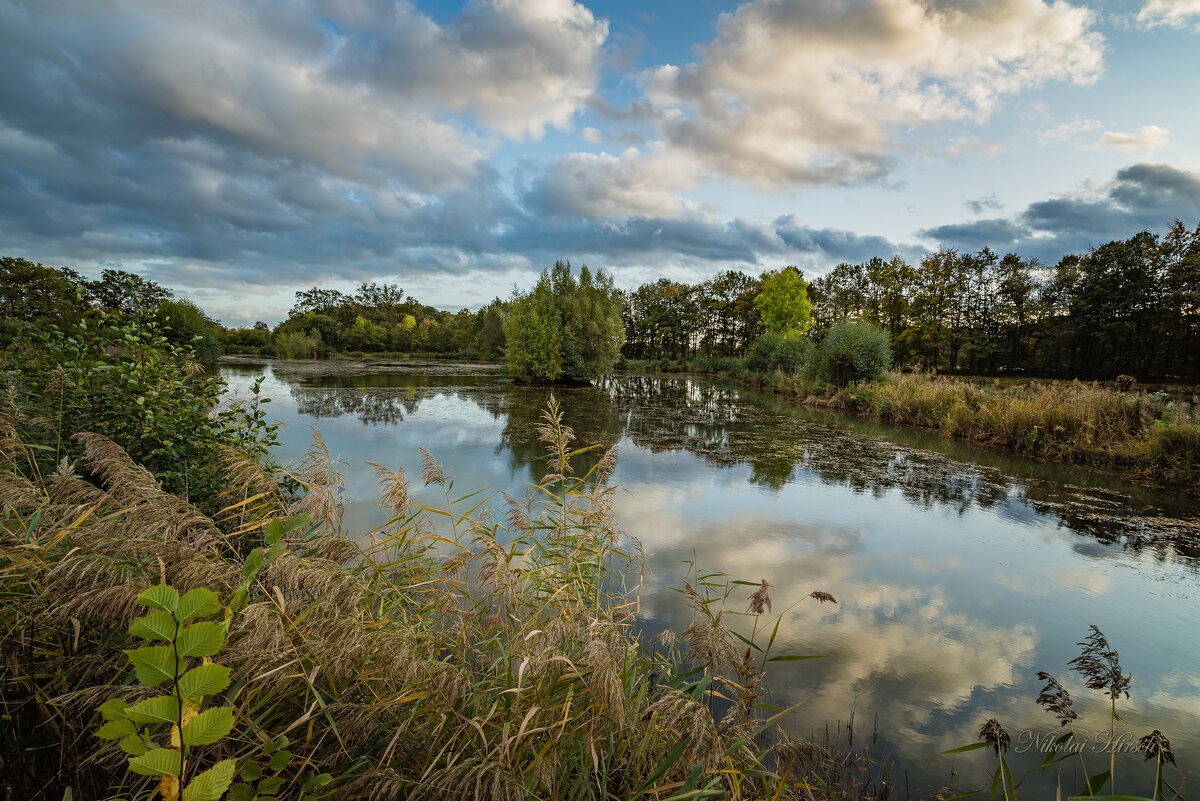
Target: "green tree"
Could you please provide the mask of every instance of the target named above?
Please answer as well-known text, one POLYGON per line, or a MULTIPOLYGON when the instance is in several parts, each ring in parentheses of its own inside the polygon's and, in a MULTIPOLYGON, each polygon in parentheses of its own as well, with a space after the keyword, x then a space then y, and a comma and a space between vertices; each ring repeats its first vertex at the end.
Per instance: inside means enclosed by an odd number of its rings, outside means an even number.
POLYGON ((746 360, 747 368, 759 372, 768 372, 781 371, 792 375, 804 369, 810 361, 813 347, 811 340, 800 334, 785 334, 774 332, 767 332, 753 342, 747 351, 746 360))
POLYGON ((503 328, 506 343, 505 356, 510 368, 518 378, 527 380, 583 382, 596 379, 612 369, 619 357, 625 334, 621 316, 621 296, 603 270, 594 274, 584 265, 576 279, 567 263, 557 262, 552 270, 543 273, 533 290, 526 294, 515 293, 503 328))
POLYGON ((172 291, 137 274, 121 270, 103 269, 99 280, 83 281, 91 305, 104 309, 129 314, 147 314, 153 312, 162 302, 172 298, 172 291))
POLYGON ((81 288, 72 272, 49 268, 22 258, 2 257, 0 261, 0 320, 10 321, 14 325, 48 318, 60 322, 67 318, 77 319, 80 307, 81 288))
POLYGON ((504 323, 504 330, 506 342, 505 359, 511 371, 520 379, 552 381, 561 379, 563 368, 562 345, 562 318, 554 297, 547 274, 543 273, 535 287, 527 294, 514 293, 509 314, 504 323))
POLYGON ((839 386, 844 386, 853 381, 877 380, 884 375, 891 363, 891 351, 886 333, 868 324, 850 321, 844 321, 833 326, 818 348, 813 361, 813 371, 816 377, 839 386))
POLYGON ((342 334, 341 341, 343 346, 350 350, 368 352, 378 352, 384 350, 387 346, 388 338, 386 329, 360 315, 356 319, 354 325, 342 334))
POLYGON ((761 316, 764 327, 768 332, 804 334, 812 327, 811 303, 808 298, 807 285, 798 269, 792 265, 781 270, 762 274, 762 289, 755 299, 755 305, 761 316))
POLYGON ((160 303, 151 316, 161 329, 163 334, 169 341, 178 346, 191 348, 199 362, 206 365, 215 364, 222 351, 221 341, 218 337, 219 325, 205 314, 195 303, 187 300, 167 300, 160 303))

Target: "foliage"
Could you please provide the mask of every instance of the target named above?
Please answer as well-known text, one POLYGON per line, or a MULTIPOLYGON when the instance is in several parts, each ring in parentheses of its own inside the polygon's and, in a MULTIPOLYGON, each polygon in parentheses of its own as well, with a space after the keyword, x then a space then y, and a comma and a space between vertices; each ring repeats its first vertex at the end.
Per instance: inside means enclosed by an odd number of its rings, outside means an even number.
MULTIPOLYGON (((985 248, 975 253, 940 249, 911 264, 899 256, 838 265, 808 285, 813 335, 819 339, 839 321, 856 318, 886 331, 898 364, 932 370, 986 374, 1022 372, 1041 375, 1109 379, 1123 373, 1140 379, 1178 377, 1200 383, 1200 224, 1190 230, 1178 221, 1162 237, 1144 231, 1126 239, 1105 243, 1084 254, 1065 256, 1053 267, 1011 253, 1001 256, 985 248)), ((770 297, 763 284, 776 272, 754 280, 740 273, 724 273, 704 283, 688 284, 663 280, 640 287, 627 295, 625 357, 632 359, 687 359, 699 356, 742 356, 766 323, 747 299, 770 297)))
POLYGON ((626 295, 624 317, 626 336, 624 355, 631 359, 686 359, 694 357, 730 357, 743 355, 748 345, 763 331, 754 299, 760 292, 761 280, 736 271, 726 271, 701 284, 689 285, 664 279, 645 285, 626 295))
POLYGON ((185 300, 163 300, 149 317, 153 322, 157 323, 164 337, 174 345, 190 347, 196 358, 202 364, 211 365, 216 363, 222 351, 222 346, 218 334, 221 326, 210 318, 193 302, 185 300))
POLYGON ((856 381, 871 381, 880 379, 891 365, 891 353, 886 334, 870 325, 849 321, 844 321, 833 326, 819 345, 812 361, 813 374, 832 385, 843 386, 856 381))
POLYGON ((601 271, 593 275, 586 265, 580 269, 578 279, 572 274, 569 263, 557 262, 552 270, 544 272, 531 292, 514 294, 504 325, 506 360, 514 375, 524 380, 581 382, 594 380, 612 370, 619 357, 624 334, 620 313, 621 300, 608 275, 601 271))
MULTIPOLYGON (((0 320, 16 323, 30 323, 44 318, 64 322, 77 317, 83 302, 83 292, 77 274, 46 267, 22 258, 0 257, 0 320)), ((15 325, 10 330, 15 331, 15 325)))
MULTIPOLYGON (((452 314, 421 303, 393 284, 362 283, 353 294, 316 287, 296 293, 296 301, 288 318, 274 330, 276 354, 288 358, 331 353, 414 353, 442 354, 477 352, 493 357, 500 356, 504 346, 503 320, 507 305, 498 299, 476 312, 464 309, 452 314), (306 349, 297 335, 310 338, 317 344, 306 349), (280 354, 279 340, 288 337, 280 354)), ((243 344, 244 334, 230 340, 227 351, 243 344)))
POLYGON ((238 760, 224 759, 201 771, 194 761, 196 747, 219 744, 234 728, 234 709, 229 706, 204 706, 204 700, 225 690, 230 684, 230 668, 212 662, 211 658, 223 647, 226 634, 225 624, 206 620, 221 611, 216 592, 199 586, 182 595, 170 585, 159 584, 142 592, 135 601, 155 611, 134 620, 128 631, 132 636, 155 643, 125 651, 141 686, 158 689, 162 694, 149 694, 132 706, 118 696, 102 703, 97 711, 106 721, 95 733, 101 739, 115 741, 127 755, 131 773, 158 778, 158 790, 164 801, 220 801, 233 780, 238 760))
POLYGON ((190 497, 208 497, 219 482, 221 450, 227 447, 268 447, 275 430, 262 419, 249 417, 258 407, 220 406, 224 385, 219 378, 203 371, 190 347, 172 344, 153 323, 139 324, 124 316, 101 311, 86 313, 78 323, 62 328, 50 325, 26 328, 4 357, 4 377, 8 403, 18 418, 20 434, 35 447, 37 473, 49 475, 64 457, 74 459, 82 449, 63 432, 86 431, 111 438, 154 473, 171 491, 190 497))
POLYGON ((317 355, 320 340, 318 336, 293 331, 275 334, 273 346, 275 357, 287 359, 313 358, 317 355))
POLYGON ((770 333, 789 334, 805 334, 811 326, 811 304, 808 297, 807 284, 796 267, 790 266, 778 271, 764 273, 761 279, 761 290, 753 301, 760 314, 764 328, 770 333))
MULTIPOLYGON (((763 699, 762 664, 797 657, 772 651, 772 643, 734 637, 713 598, 697 604, 694 624, 665 652, 647 648, 636 635, 638 551, 625 542, 611 515, 614 450, 579 475, 572 462, 582 453, 553 405, 540 425, 549 472, 523 499, 506 498, 506 523, 487 513, 489 498, 461 490, 427 451, 423 481, 445 492, 444 508, 410 506, 404 472, 378 467, 384 499, 395 516, 378 530, 346 536, 341 522, 336 471, 320 442, 292 474, 306 491, 292 499, 279 491, 273 475, 245 459, 226 471, 225 508, 208 517, 160 488, 111 441, 89 435, 83 462, 102 485, 91 485, 66 469, 48 478, 26 479, 20 464, 29 456, 19 442, 4 450, 0 493, 6 500, 0 520, 0 658, 11 681, 0 685, 6 729, 0 730, 22 792, 43 785, 70 786, 83 798, 136 794, 112 744, 94 755, 84 732, 96 725, 83 713, 107 697, 109 712, 169 704, 189 694, 188 675, 204 666, 178 664, 166 650, 141 657, 125 634, 144 601, 161 607, 132 630, 207 642, 198 654, 221 646, 220 663, 234 680, 224 697, 180 726, 181 745, 154 739, 161 753, 189 747, 186 731, 203 716, 220 717, 219 738, 195 753, 205 766, 238 764, 237 776, 264 796, 357 798, 624 799, 801 797, 802 768, 782 782, 762 736, 783 716, 763 699), (229 599, 222 623, 184 621, 179 609, 198 587, 229 599), (124 661, 109 657, 119 647, 130 651, 142 683, 126 684, 124 661), (713 707, 734 693, 737 710, 717 721, 713 707), (65 636, 60 621, 78 620, 74 636, 65 636), (745 642, 758 656, 751 661, 737 657, 745 642)), ((710 575, 697 585, 705 593, 719 580, 710 575)), ((765 601, 756 593, 755 629, 765 601)), ((252 797, 235 784, 229 798, 252 797)))
POLYGON ((749 370, 760 372, 780 371, 789 374, 795 374, 804 370, 812 358, 813 350, 812 342, 808 338, 796 333, 785 334, 773 332, 767 332, 753 342, 747 352, 745 364, 749 370))
POLYGON ((220 336, 223 353, 240 353, 261 354, 271 349, 273 340, 270 329, 264 322, 249 328, 222 329, 220 336))
POLYGON ((1193 484, 1200 480, 1200 415, 1186 404, 1173 401, 1165 395, 1117 392, 1097 384, 1044 380, 1011 382, 995 379, 976 381, 919 373, 891 373, 885 380, 837 388, 807 376, 756 375, 756 386, 790 395, 808 404, 864 412, 892 422, 936 429, 955 437, 1012 449, 1027 455, 1061 461, 1120 468, 1137 475, 1193 484))

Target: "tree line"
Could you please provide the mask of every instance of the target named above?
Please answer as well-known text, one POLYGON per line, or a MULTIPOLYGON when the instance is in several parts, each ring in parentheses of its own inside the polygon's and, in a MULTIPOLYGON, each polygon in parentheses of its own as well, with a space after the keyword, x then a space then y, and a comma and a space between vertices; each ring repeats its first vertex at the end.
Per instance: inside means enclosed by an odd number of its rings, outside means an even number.
MULTIPOLYGON (((813 339, 820 340, 840 321, 857 319, 887 333, 895 365, 950 372, 985 374, 1016 372, 1050 376, 1105 378, 1124 373, 1147 377, 1200 380, 1200 224, 1191 230, 1178 221, 1164 236, 1145 231, 1097 246, 1085 254, 1064 256, 1053 268, 1013 253, 1001 256, 986 248, 974 253, 945 249, 930 253, 915 265, 898 256, 839 265, 806 285, 813 339)), ((789 268, 757 277, 730 270, 696 285, 662 279, 628 292, 624 313, 626 332, 625 357, 633 359, 681 359, 743 356, 771 326, 759 299, 777 275, 798 270, 789 268)))
POLYGON ((232 329, 225 333, 227 351, 267 351, 279 356, 306 358, 337 352, 413 352, 488 357, 498 357, 504 350, 503 303, 498 299, 475 312, 465 308, 454 314, 422 303, 395 284, 364 282, 352 294, 318 287, 296 293, 295 303, 286 320, 272 331, 262 322, 249 329, 232 329))
MULTIPOLYGON (((0 340, 34 319, 69 321, 90 308, 114 310, 153 321, 169 339, 193 347, 201 361, 214 361, 221 351, 307 358, 338 352, 401 352, 504 358, 525 378, 592 380, 619 360, 686 360, 701 357, 755 357, 753 346, 768 334, 786 333, 821 342, 837 324, 851 320, 883 331, 896 366, 972 374, 1020 373, 1083 378, 1111 378, 1118 374, 1200 381, 1200 224, 1191 230, 1178 221, 1165 235, 1144 231, 1059 260, 1053 267, 1009 252, 938 250, 913 264, 898 256, 841 264, 809 283, 795 266, 755 275, 729 270, 695 284, 661 279, 621 293, 608 275, 558 262, 531 290, 454 314, 422 303, 393 284, 363 283, 352 293, 318 287, 299 292, 287 319, 273 329, 264 322, 245 328, 223 328, 190 302, 174 298, 171 291, 128 271, 104 270, 98 280, 16 258, 0 258, 0 340)), ((758 346, 777 350, 784 346, 773 340, 758 346)))

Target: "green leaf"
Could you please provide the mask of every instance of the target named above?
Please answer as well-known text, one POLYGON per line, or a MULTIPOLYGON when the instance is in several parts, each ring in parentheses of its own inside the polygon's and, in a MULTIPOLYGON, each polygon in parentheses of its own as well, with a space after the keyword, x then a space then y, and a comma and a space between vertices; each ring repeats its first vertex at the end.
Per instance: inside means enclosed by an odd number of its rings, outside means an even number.
POLYGON ((1108 782, 1111 777, 1109 771, 1103 771, 1103 772, 1087 778, 1087 783, 1085 787, 1078 795, 1086 797, 1101 790, 1108 782))
POLYGON ((165 584, 160 584, 144 591, 138 596, 137 601, 142 604, 152 608, 172 612, 176 610, 179 600, 179 594, 175 589, 165 584))
POLYGON ((762 653, 762 648, 752 640, 734 631, 730 631, 734 636, 751 648, 762 653))
POLYGON ((665 756, 649 777, 634 794, 632 798, 639 798, 651 789, 652 785, 670 770, 680 758, 692 740, 692 735, 685 735, 665 756))
POLYGON ((132 756, 141 756, 147 753, 151 747, 141 735, 136 734, 132 734, 120 740, 118 744, 124 751, 132 756))
POLYGON ((227 759, 219 762, 211 768, 195 776, 183 791, 182 796, 182 801, 218 801, 231 784, 237 763, 237 759, 227 759))
POLYGON ((166 723, 170 724, 178 722, 180 713, 178 700, 173 696, 168 695, 147 699, 133 706, 129 707, 126 714, 129 719, 141 723, 166 723))
POLYGON ((273 771, 278 772, 286 768, 293 756, 289 751, 284 750, 280 750, 270 758, 269 766, 273 771))
POLYGON ((217 594, 211 590, 204 588, 196 588, 189 591, 180 599, 176 613, 181 621, 185 621, 196 618, 208 617, 216 613, 220 608, 217 594))
POLYGON ((327 773, 321 773, 306 780, 303 784, 301 789, 303 793, 312 790, 319 789, 330 783, 333 779, 331 775, 327 773))
POLYGON ((284 779, 280 777, 270 777, 264 779, 258 783, 257 792, 262 795, 273 795, 281 789, 284 783, 284 779))
POLYGON ((186 699, 210 696, 222 691, 228 686, 231 668, 216 664, 206 664, 197 667, 185 673, 180 677, 177 687, 179 696, 186 699))
POLYGON ((254 761, 248 761, 241 766, 240 775, 242 779, 248 782, 256 781, 262 777, 263 773, 261 765, 254 761))
POLYGON ((216 707, 202 711, 184 726, 182 730, 182 741, 185 746, 205 745, 214 743, 227 735, 231 730, 234 723, 232 707, 216 707))
POLYGON ((171 642, 174 638, 177 630, 177 624, 171 612, 157 610, 147 615, 137 618, 128 630, 131 635, 147 639, 171 642))
POLYGON ((216 654, 224 644, 224 628, 217 623, 203 622, 190 625, 181 630, 176 641, 176 648, 181 657, 197 657, 210 656, 216 654))
POLYGON ((140 775, 151 776, 178 776, 180 769, 180 751, 173 749, 154 748, 142 755, 129 759, 129 767, 131 771, 140 775))
POLYGON ((264 549, 260 548, 255 548, 250 552, 243 565, 242 572, 243 578, 249 578, 255 574, 261 567, 264 555, 264 549))
POLYGON ((102 704, 97 710, 107 721, 117 720, 124 717, 125 710, 128 706, 126 702, 119 698, 112 698, 102 704))
POLYGON ((264 527, 264 542, 269 545, 277 543, 283 536, 285 532, 283 526, 282 521, 278 520, 273 520, 264 527))
POLYGON ((175 678, 177 671, 177 665, 174 649, 170 646, 151 646, 125 651, 136 671, 139 682, 145 685, 153 687, 175 678))
POLYGON ((227 801, 254 801, 255 794, 253 789, 248 784, 242 783, 236 783, 231 786, 228 791, 227 801))
POLYGON ((948 755, 966 752, 986 747, 989 747, 990 744, 985 742, 978 742, 945 751, 939 753, 938 755, 948 755))
POLYGON ((96 736, 107 740, 120 739, 129 735, 136 734, 137 728, 133 722, 127 719, 119 718, 120 719, 109 720, 96 731, 96 736))

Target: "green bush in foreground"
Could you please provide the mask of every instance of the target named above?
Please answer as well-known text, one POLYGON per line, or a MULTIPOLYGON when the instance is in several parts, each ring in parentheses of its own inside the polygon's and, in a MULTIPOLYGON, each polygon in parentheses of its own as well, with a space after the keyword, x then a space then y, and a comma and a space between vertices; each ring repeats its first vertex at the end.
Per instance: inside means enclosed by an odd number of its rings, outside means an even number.
POLYGON ((224 381, 201 367, 192 348, 172 343, 157 326, 108 312, 89 312, 77 322, 63 327, 47 324, 26 327, 0 358, 5 405, 28 445, 30 474, 50 475, 63 459, 75 460, 82 450, 68 436, 73 432, 91 432, 112 439, 173 492, 208 501, 221 482, 223 448, 238 448, 262 457, 274 441, 275 429, 266 422, 260 406, 265 400, 231 404, 223 403, 224 381))
POLYGON ((885 375, 891 364, 891 351, 887 335, 882 331, 866 324, 852 321, 844 321, 834 325, 817 348, 812 367, 813 374, 818 378, 836 386, 843 387, 852 382, 878 380, 885 375))

